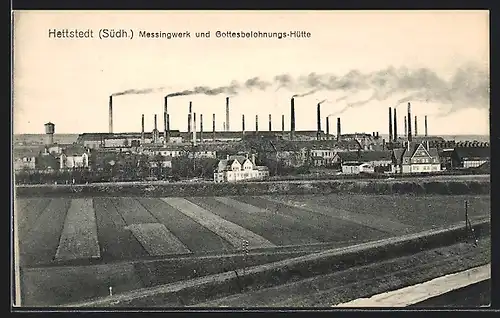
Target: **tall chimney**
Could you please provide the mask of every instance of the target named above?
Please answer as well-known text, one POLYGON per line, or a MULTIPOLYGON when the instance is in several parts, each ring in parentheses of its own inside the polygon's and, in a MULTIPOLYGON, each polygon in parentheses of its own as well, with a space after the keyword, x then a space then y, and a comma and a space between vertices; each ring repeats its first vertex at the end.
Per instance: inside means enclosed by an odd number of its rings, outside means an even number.
POLYGON ((168 112, 167 103, 167 96, 165 96, 164 99, 164 141, 166 144, 169 140, 169 131, 167 128, 167 116, 168 112))
POLYGON ((290 139, 292 140, 294 139, 295 129, 295 110, 294 103, 294 99, 292 96, 291 101, 291 122, 290 139))
POLYGON ((337 118, 337 141, 340 141, 341 139, 341 119, 339 118, 337 118))
POLYGON ((396 108, 394 108, 393 119, 394 126, 393 127, 394 138, 394 142, 397 142, 397 136, 398 138, 397 129, 397 115, 396 108))
POLYGON ((256 115, 255 118, 255 132, 258 132, 258 115, 256 115))
POLYGON ((167 112, 165 112, 163 113, 164 117, 164 143, 167 143, 168 142, 167 125, 167 112))
POLYGON ((412 142, 412 132, 411 123, 412 119, 411 112, 411 105, 409 101, 408 103, 408 110, 407 108, 408 114, 408 141, 412 142))
POLYGON ((272 123, 271 114, 269 114, 269 117, 268 126, 270 133, 272 130, 272 123))
POLYGON ((285 115, 282 115, 282 132, 284 135, 285 129, 285 115))
POLYGON ((200 114, 200 143, 204 142, 203 141, 203 114, 200 114))
POLYGON ((229 131, 230 131, 229 116, 230 118, 229 103, 229 97, 226 97, 226 130, 229 131))
POLYGON ((154 130, 157 130, 157 116, 155 113, 154 118, 154 130))
POLYGON ((393 124, 392 115, 392 109, 393 108, 389 107, 389 141, 393 140, 393 135, 392 122, 393 124))
POLYGON ((408 135, 407 122, 407 118, 408 117, 404 116, 404 135, 406 139, 408 135))
POLYGON ((326 120, 326 129, 325 127, 326 131, 327 139, 329 139, 329 118, 327 115, 326 120))
POLYGON ((196 113, 193 113, 193 123, 192 132, 193 130, 192 139, 193 145, 196 145, 196 113))
POLYGON ((223 122, 223 131, 226 131, 226 124, 227 123, 223 122))
POLYGON ((144 114, 142 114, 141 127, 141 144, 144 144, 145 142, 145 119, 144 114))
POLYGON ((414 136, 417 136, 418 132, 418 129, 417 122, 418 124, 417 117, 416 115, 414 120, 415 122, 415 131, 414 136))
POLYGON ((216 139, 216 116, 214 112, 213 117, 213 141, 217 140, 216 139))
POLYGON ((170 118, 168 112, 167 114, 167 142, 171 141, 170 140, 170 118))
POLYGON ((190 100, 189 104, 188 121, 188 134, 192 133, 191 132, 192 111, 192 103, 190 100))
POLYGON ((109 96, 109 133, 113 133, 113 104, 112 106, 113 101, 113 97, 111 96, 109 96))
POLYGON ((245 134, 245 116, 246 115, 242 114, 242 134, 245 134))
POLYGON ((320 103, 318 103, 317 106, 317 139, 320 140, 321 136, 321 116, 320 107, 320 103))
POLYGON ((428 132, 427 128, 428 130, 427 121, 427 115, 425 115, 424 120, 424 126, 425 132, 425 136, 428 136, 428 132))
POLYGON ((153 143, 158 143, 158 138, 157 121, 157 116, 155 113, 154 117, 154 121, 153 138, 153 143))

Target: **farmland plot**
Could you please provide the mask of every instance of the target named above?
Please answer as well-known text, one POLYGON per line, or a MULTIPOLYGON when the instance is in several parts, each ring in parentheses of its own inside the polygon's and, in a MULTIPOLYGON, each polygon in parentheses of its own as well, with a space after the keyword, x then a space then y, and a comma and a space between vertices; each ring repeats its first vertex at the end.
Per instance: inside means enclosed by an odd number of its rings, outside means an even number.
POLYGON ((59 240, 64 224, 65 219, 70 203, 71 199, 51 199, 49 204, 44 210, 38 219, 32 230, 27 233, 26 237, 20 241, 20 256, 22 264, 47 263, 52 262, 59 244, 59 240))
POLYGON ((101 255, 103 260, 112 259, 128 259, 139 258, 148 255, 147 253, 135 237, 130 230, 124 229, 127 225, 109 198, 94 198, 94 207, 96 212, 97 224, 97 233, 99 242, 101 249, 101 255))
POLYGON ((155 223, 147 223, 143 224, 133 224, 127 227, 129 229, 134 233, 134 235, 140 242, 149 255, 154 256, 158 256, 172 254, 176 254, 189 253, 190 251, 182 242, 168 231, 163 224, 155 223))
POLYGON ((15 211, 17 220, 18 236, 20 240, 24 238, 29 231, 33 228, 37 220, 45 209, 46 209, 51 199, 29 199, 27 200, 22 200, 18 206, 16 203, 15 211))
POLYGON ((56 260, 69 260, 74 259, 97 258, 101 257, 97 235, 97 228, 95 214, 92 199, 73 199, 69 208, 57 251, 55 256, 56 260))
POLYGON ((165 225, 168 230, 193 252, 215 251, 220 250, 225 251, 233 249, 233 246, 223 238, 201 225, 191 218, 180 212, 176 209, 157 198, 138 198, 138 201, 161 223, 165 225))
POLYGON ((205 197, 201 198, 189 198, 188 200, 196 204, 229 221, 239 225, 267 239, 277 245, 294 245, 314 243, 319 243, 308 235, 295 230, 288 227, 284 224, 276 221, 271 212, 227 197, 219 198, 214 198, 205 197))
POLYGON ((312 213, 319 213, 331 217, 349 221, 365 227, 373 228, 377 230, 394 234, 401 235, 406 234, 412 231, 412 226, 393 221, 379 216, 374 216, 370 214, 361 214, 345 210, 335 206, 323 206, 310 201, 305 202, 286 198, 285 197, 275 198, 266 196, 266 199, 276 202, 284 204, 288 206, 297 207, 308 211, 312 213))
MULTIPOLYGON (((374 239, 386 237, 387 233, 375 229, 371 229, 367 227, 362 227, 352 222, 333 218, 321 214, 313 213, 309 211, 295 207, 285 205, 281 205, 278 212, 296 218, 299 222, 304 224, 309 228, 306 232, 316 239, 323 242, 336 241, 344 241, 354 239, 364 240, 369 238, 374 239)), ((275 202, 268 200, 263 197, 242 197, 237 199, 263 208, 267 208, 278 205, 275 202)))
POLYGON ((119 198, 113 198, 111 199, 113 203, 118 211, 123 217, 127 225, 136 224, 153 223, 157 223, 157 221, 138 201, 131 197, 121 197, 119 198))
POLYGON ((247 240, 250 248, 261 247, 274 247, 275 245, 264 238, 238 225, 228 221, 182 198, 162 198, 165 202, 186 215, 192 218, 202 225, 208 228, 217 234, 230 242, 236 247, 242 247, 247 240))
POLYGON ((372 196, 366 195, 328 195, 326 196, 293 196, 294 199, 304 202, 310 202, 326 206, 333 206, 361 214, 377 216, 413 226, 420 229, 437 227, 462 221, 465 214, 464 201, 469 200, 469 217, 473 218, 490 215, 490 196, 419 196, 385 195, 372 196))

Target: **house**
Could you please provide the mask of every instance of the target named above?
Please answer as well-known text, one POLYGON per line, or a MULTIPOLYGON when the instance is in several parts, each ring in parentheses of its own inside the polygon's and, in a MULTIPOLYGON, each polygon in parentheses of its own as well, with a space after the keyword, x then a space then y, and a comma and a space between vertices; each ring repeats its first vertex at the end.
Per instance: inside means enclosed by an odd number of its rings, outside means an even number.
POLYGON ((352 151, 350 152, 338 152, 336 156, 341 163, 342 172, 350 174, 350 173, 373 172, 383 172, 391 170, 392 158, 392 153, 389 151, 352 151), (355 169, 351 167, 359 167, 355 169))
POLYGON ((441 164, 439 157, 438 150, 435 148, 430 148, 428 142, 425 143, 407 142, 405 148, 400 148, 392 150, 392 173, 425 173, 441 171, 441 164))
POLYGON ((374 173, 375 171, 373 164, 369 163, 364 163, 356 161, 357 162, 348 162, 342 163, 342 173, 345 174, 350 174, 369 173, 374 173))
POLYGON ((59 159, 60 165, 60 169, 84 168, 89 167, 89 153, 87 149, 78 145, 74 145, 64 149, 59 159))
POLYGON ((314 166, 330 166, 334 164, 335 163, 336 153, 335 149, 331 148, 323 147, 313 147, 310 151, 311 161, 314 166))
POLYGON ((247 154, 246 156, 237 155, 235 156, 227 156, 227 158, 219 161, 216 171, 214 173, 214 182, 232 182, 244 180, 255 179, 262 179, 269 176, 269 169, 265 166, 257 166, 255 163, 255 157, 253 154, 251 159, 249 159, 247 154))
POLYGON ((473 168, 478 167, 485 163, 490 161, 490 147, 476 147, 468 146, 466 147, 456 147, 453 152, 452 157, 452 162, 454 167, 461 168, 473 168))
POLYGON ((28 148, 13 148, 13 161, 14 171, 18 171, 30 169, 36 169, 36 164, 37 158, 40 154, 40 149, 28 148))

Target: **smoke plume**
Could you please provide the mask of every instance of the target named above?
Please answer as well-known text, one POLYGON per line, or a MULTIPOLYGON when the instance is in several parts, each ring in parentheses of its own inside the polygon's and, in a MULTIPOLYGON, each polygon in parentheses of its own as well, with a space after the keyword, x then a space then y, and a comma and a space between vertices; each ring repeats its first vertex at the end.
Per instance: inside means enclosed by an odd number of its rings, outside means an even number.
POLYGON ((318 103, 320 105, 325 102, 327 102, 327 100, 325 99, 321 101, 318 103))
MULTIPOLYGON (((234 81, 228 85, 219 87, 199 86, 189 89, 168 94, 167 97, 184 96, 196 94, 213 95, 225 94, 227 96, 234 96, 244 91, 265 91, 272 87, 274 91, 284 88, 292 92, 302 91, 306 93, 296 93, 292 97, 304 97, 320 91, 337 92, 341 94, 335 102, 346 102, 343 108, 334 114, 343 113, 348 109, 361 106, 375 100, 380 101, 389 100, 395 96, 404 96, 396 101, 396 105, 410 101, 429 102, 450 105, 447 112, 451 113, 464 108, 489 108, 489 72, 487 68, 473 64, 467 64, 457 69, 455 73, 450 80, 443 79, 433 71, 427 68, 411 69, 404 67, 396 68, 392 67, 369 73, 363 73, 358 70, 352 70, 344 75, 310 73, 296 78, 288 74, 276 75, 270 82, 257 77, 251 78, 241 83, 234 81), (348 98, 362 91, 372 92, 367 99, 347 102, 348 98)), ((146 94, 156 92, 161 89, 132 89, 122 92, 113 94, 113 96, 132 94, 146 94)))
POLYGON ((111 94, 111 96, 133 95, 144 94, 148 94, 160 92, 164 90, 166 88, 164 87, 158 87, 160 88, 155 88, 135 89, 130 89, 123 91, 111 94))

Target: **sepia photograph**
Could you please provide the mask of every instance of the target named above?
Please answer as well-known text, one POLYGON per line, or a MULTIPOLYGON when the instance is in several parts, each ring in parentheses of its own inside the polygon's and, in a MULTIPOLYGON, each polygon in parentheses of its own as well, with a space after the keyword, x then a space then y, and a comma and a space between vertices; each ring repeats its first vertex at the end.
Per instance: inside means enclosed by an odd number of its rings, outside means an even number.
POLYGON ((190 310, 230 308, 279 309, 311 308, 337 310, 348 308, 489 308, 491 295, 490 95, 489 10, 293 11, 60 11, 14 10, 12 16, 12 174, 14 198, 12 205, 12 306, 21 309, 173 309, 190 310))

